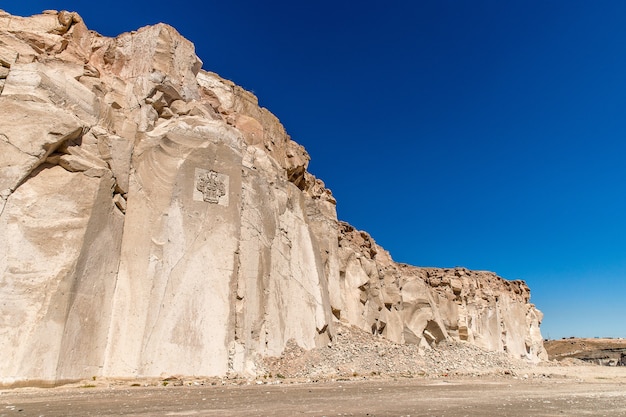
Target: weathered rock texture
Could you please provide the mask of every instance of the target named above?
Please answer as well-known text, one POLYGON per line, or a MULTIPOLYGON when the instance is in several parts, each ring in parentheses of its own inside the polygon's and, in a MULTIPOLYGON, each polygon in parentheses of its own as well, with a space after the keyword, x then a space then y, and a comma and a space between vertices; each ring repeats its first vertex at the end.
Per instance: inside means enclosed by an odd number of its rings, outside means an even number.
POLYGON ((336 220, 335 200, 324 184, 306 171, 309 155, 289 137, 276 117, 259 105, 254 95, 202 68, 192 44, 167 25, 160 24, 108 39, 88 30, 76 13, 50 11, 26 19, 0 13, 0 349, 0 382, 7 384, 27 380, 64 380, 103 375, 125 377, 176 374, 196 375, 255 374, 258 356, 279 355, 291 339, 305 350, 328 343, 334 336, 334 323, 340 321, 402 343, 427 347, 442 340, 463 340, 481 347, 535 360, 544 356, 539 326, 541 315, 529 301, 529 290, 522 281, 505 281, 492 273, 400 266, 366 234, 336 220))

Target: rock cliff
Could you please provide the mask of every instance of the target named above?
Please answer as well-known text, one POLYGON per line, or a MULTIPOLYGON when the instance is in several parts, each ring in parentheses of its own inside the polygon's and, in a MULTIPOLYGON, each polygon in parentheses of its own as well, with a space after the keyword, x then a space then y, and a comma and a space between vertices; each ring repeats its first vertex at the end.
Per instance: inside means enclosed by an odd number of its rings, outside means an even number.
POLYGON ((164 23, 110 38, 89 31, 77 13, 49 11, 25 19, 0 11, 0 351, 0 384, 24 381, 57 381, 96 376, 133 377, 137 376, 255 374, 259 358, 280 354, 290 340, 306 350, 332 341, 336 324, 341 321, 397 342, 420 345, 424 352, 442 340, 457 340, 535 361, 545 356, 539 326, 542 314, 529 302, 529 289, 522 281, 506 281, 492 273, 455 269, 420 268, 398 264, 365 233, 337 220, 334 198, 323 182, 307 172, 308 153, 289 137, 276 117, 258 104, 256 96, 204 69, 190 42, 164 23))

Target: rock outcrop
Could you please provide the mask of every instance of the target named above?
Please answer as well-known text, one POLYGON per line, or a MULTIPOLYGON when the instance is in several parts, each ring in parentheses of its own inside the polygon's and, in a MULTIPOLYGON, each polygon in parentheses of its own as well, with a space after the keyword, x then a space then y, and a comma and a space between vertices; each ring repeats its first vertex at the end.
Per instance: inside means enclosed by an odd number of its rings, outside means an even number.
POLYGON ((397 342, 421 345, 425 351, 442 340, 458 340, 535 361, 545 356, 539 326, 542 316, 529 301, 529 289, 522 281, 507 281, 491 273, 454 269, 419 268, 398 264, 365 233, 337 220, 334 198, 323 182, 306 171, 309 157, 304 148, 291 140, 276 117, 259 105, 256 96, 204 69, 190 42, 164 23, 108 39, 88 30, 77 13, 49 11, 26 19, 0 11, 0 351, 0 384, 37 380, 55 381, 97 376, 130 377, 134 376, 255 374, 259 356, 279 355, 290 339, 306 350, 332 341, 338 320, 397 342))

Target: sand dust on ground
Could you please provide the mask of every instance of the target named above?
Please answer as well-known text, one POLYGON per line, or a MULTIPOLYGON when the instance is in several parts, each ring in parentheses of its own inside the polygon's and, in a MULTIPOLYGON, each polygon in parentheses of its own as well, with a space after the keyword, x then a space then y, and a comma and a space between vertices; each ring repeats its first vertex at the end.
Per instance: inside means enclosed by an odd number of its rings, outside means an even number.
POLYGON ((343 380, 330 380, 316 383, 284 379, 267 379, 247 380, 243 379, 201 380, 185 379, 126 381, 86 381, 56 388, 23 388, 0 391, 0 416, 276 416, 505 416, 626 416, 626 367, 574 366, 557 366, 549 364, 544 366, 534 366, 518 371, 516 375, 399 377, 393 378, 361 377, 343 380))

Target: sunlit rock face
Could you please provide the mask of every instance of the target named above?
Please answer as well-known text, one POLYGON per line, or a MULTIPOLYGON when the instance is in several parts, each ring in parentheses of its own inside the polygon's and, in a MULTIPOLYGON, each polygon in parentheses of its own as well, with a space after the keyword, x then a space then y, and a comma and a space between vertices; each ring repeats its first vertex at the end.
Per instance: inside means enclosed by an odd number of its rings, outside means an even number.
POLYGON ((529 290, 523 282, 503 280, 492 273, 412 267, 398 264, 366 234, 336 220, 335 200, 323 183, 306 171, 309 157, 304 148, 291 140, 274 114, 258 106, 256 96, 204 69, 190 42, 162 23, 108 39, 88 30, 76 13, 50 11, 26 19, 0 12, 0 348, 0 382, 53 381, 99 376, 126 377, 130 376, 255 374, 258 356, 279 355, 290 338, 307 350, 333 340, 335 322, 341 321, 401 343, 417 343, 425 348, 449 338, 536 361, 544 355, 539 326, 542 314, 529 303, 529 290))

